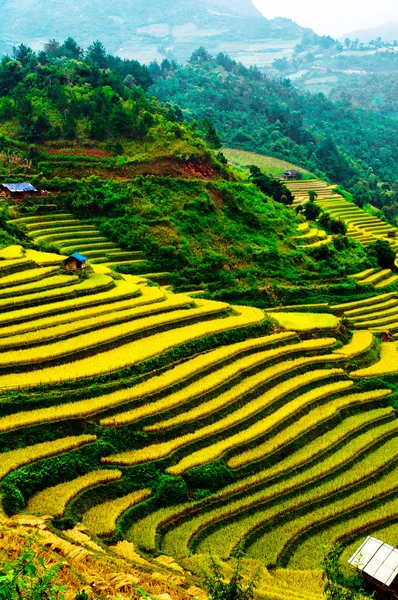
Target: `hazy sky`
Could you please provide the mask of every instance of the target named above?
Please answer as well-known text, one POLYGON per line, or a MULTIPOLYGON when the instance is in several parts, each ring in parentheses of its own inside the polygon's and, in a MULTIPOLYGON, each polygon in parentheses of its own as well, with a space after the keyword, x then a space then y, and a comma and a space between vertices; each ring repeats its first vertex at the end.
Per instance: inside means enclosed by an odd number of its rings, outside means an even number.
POLYGON ((349 32, 359 29, 363 29, 390 22, 398 22, 398 0, 360 0, 335 0, 331 2, 315 0, 280 0, 273 2, 266 0, 252 0, 257 8, 263 13, 266 18, 281 17, 291 18, 300 25, 310 27, 319 34, 337 37, 349 32))

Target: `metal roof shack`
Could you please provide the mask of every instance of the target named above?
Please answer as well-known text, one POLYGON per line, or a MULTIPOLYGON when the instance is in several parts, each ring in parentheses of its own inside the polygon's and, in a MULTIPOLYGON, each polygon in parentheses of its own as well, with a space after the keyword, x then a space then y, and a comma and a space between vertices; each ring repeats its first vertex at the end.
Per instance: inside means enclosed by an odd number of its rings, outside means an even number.
POLYGON ((63 261, 64 268, 68 271, 73 271, 85 269, 87 265, 87 257, 77 252, 75 252, 63 261))
POLYGON ((288 180, 302 179, 302 173, 296 170, 289 170, 284 172, 284 178, 288 180))
POLYGON ((0 185, 1 190, 7 198, 18 199, 23 199, 29 196, 38 194, 38 190, 31 184, 27 182, 23 183, 4 183, 0 185))
POLYGON ((368 536, 366 539, 348 560, 348 563, 363 573, 366 578, 380 588, 390 593, 398 590, 398 549, 375 538, 368 536))

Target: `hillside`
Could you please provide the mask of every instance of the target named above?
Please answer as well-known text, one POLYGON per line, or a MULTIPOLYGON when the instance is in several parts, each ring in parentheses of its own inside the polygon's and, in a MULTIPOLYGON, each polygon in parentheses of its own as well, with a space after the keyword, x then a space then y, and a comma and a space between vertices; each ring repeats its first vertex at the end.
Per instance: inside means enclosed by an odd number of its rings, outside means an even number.
POLYGON ((275 19, 271 21, 264 18, 250 0, 235 0, 231 3, 224 0, 175 0, 172 5, 164 0, 156 0, 150 4, 141 0, 124 0, 116 5, 109 2, 99 2, 95 0, 84 0, 77 5, 73 0, 55 3, 44 0, 29 4, 24 0, 4 0, 1 4, 2 19, 0 25, 0 54, 11 52, 13 46, 23 42, 38 51, 50 37, 60 42, 71 35, 84 48, 97 39, 101 39, 110 53, 116 53, 124 58, 135 59, 149 64, 153 60, 171 59, 186 60, 197 47, 205 43, 214 53, 226 49, 241 59, 247 54, 247 60, 261 64, 272 61, 277 55, 291 55, 295 46, 300 40, 305 30, 288 19, 275 19))
MULTIPOLYGON (((100 43, 82 60, 65 55, 74 47, 70 40, 61 47, 36 54, 19 45, 17 60, 2 61, 0 83, 0 180, 33 182, 39 193, 15 200, 3 188, 0 199, 0 471, 1 503, 0 544, 18 552, 33 533, 33 550, 51 567, 60 555, 66 560, 58 583, 67 585, 65 600, 73 600, 83 588, 90 600, 123 597, 165 600, 204 599, 202 567, 209 565, 209 552, 221 560, 224 572, 230 576, 238 546, 245 550, 244 574, 259 573, 258 595, 266 600, 322 600, 321 547, 341 540, 352 546, 372 532, 395 544, 397 533, 397 461, 398 283, 388 233, 391 227, 369 216, 310 170, 303 181, 288 183, 295 200, 284 185, 259 171, 230 166, 216 148, 217 135, 210 121, 195 123, 185 107, 152 99, 149 70, 137 63, 106 56, 100 43), (77 250, 89 263, 80 271, 67 271, 63 260, 77 250)), ((315 105, 283 83, 268 83, 270 107, 278 110, 276 91, 291 104, 309 109, 315 105)), ((268 85, 258 72, 227 62, 228 69, 218 69, 220 83, 253 81, 268 85)), ((206 86, 214 65, 206 60, 189 66, 208 95, 216 87, 206 86)), ((317 130, 303 122, 295 132, 315 155, 317 130)), ((318 97, 317 125, 330 109, 329 128, 341 109, 318 97)), ((332 155, 365 174, 371 168, 350 158, 336 143, 332 155)), ((247 158, 279 173, 286 164, 250 154, 247 158)), ((278 141, 282 128, 297 117, 288 108, 285 118, 272 120, 278 141)), ((233 150, 226 154, 245 166, 247 157, 233 150)), ((384 131, 381 123, 371 142, 382 144, 384 131)), ((170 85, 179 68, 168 63, 172 71, 164 78, 170 85)), ((358 121, 347 112, 355 138, 358 121)))
POLYGON ((386 41, 392 42, 398 39, 398 22, 392 22, 390 23, 380 24, 380 25, 367 29, 358 30, 350 32, 343 36, 340 37, 341 41, 348 37, 352 39, 358 39, 362 42, 369 42, 378 38, 382 38, 385 42, 386 41))
POLYGON ((296 164, 320 177, 325 176, 334 182, 341 184, 364 202, 370 202, 378 207, 395 202, 395 195, 391 192, 393 183, 398 179, 397 161, 398 155, 398 123, 365 110, 352 108, 347 102, 331 102, 322 94, 313 95, 297 91, 287 79, 270 80, 255 69, 248 69, 224 55, 219 55, 215 58, 202 50, 193 56, 191 62, 184 66, 172 66, 161 72, 152 72, 155 82, 151 89, 161 101, 177 103, 181 108, 186 119, 202 122, 208 117, 212 120, 222 143, 227 146, 273 156, 296 164))

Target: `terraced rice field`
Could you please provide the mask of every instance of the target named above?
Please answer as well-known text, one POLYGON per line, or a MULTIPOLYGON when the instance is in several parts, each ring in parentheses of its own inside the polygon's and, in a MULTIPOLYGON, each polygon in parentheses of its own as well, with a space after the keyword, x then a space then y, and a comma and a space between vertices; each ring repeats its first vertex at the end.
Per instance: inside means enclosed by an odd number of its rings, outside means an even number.
POLYGON ((297 246, 303 249, 316 247, 329 244, 333 239, 331 235, 327 235, 325 231, 312 226, 308 221, 299 225, 298 230, 298 235, 295 236, 294 240, 297 246))
MULTIPOLYGON (((390 241, 392 247, 396 250, 398 247, 398 238, 389 238, 388 233, 393 230, 398 237, 398 230, 389 224, 382 221, 377 217, 366 213, 354 204, 349 202, 340 196, 333 198, 324 198, 318 197, 315 202, 325 211, 335 218, 339 218, 345 222, 348 228, 347 235, 360 242, 365 246, 380 239, 386 239, 390 241)), ((378 287, 382 287, 398 281, 398 277, 390 274, 389 277, 380 277, 380 281, 389 279, 392 275, 393 278, 378 287)), ((365 281, 366 277, 372 277, 372 273, 367 274, 365 272, 361 280, 365 281)))
POLYGON ((68 255, 74 252, 79 252, 87 257, 91 263, 102 263, 110 266, 122 263, 141 266, 145 272, 145 263, 142 252, 126 252, 119 248, 100 233, 95 226, 81 221, 68 212, 61 212, 14 219, 12 223, 24 230, 38 243, 42 242, 55 247, 64 255, 68 255))
MULTIPOLYGON (((295 312, 293 307, 271 312, 272 322, 262 310, 192 297, 147 284, 143 277, 127 275, 116 281, 106 264, 94 264, 94 272, 85 280, 59 272, 55 257, 14 247, 0 256, 0 434, 4 509, 18 497, 23 512, 77 519, 93 534, 107 538, 116 532, 139 548, 178 557, 210 550, 227 560, 242 542, 249 558, 262 560, 266 565, 318 570, 321 556, 314 551, 321 538, 331 542, 345 535, 341 524, 346 523, 349 537, 380 528, 398 515, 397 447, 398 422, 390 402, 391 390, 380 380, 368 388, 361 385, 370 378, 398 372, 398 341, 378 342, 376 334, 384 325, 398 322, 398 292, 380 293, 377 297, 330 307, 330 312, 295 312), (186 482, 191 493, 182 500, 163 506, 157 495, 161 481, 186 482), (351 339, 339 340, 342 315, 350 320, 355 331, 351 339), (213 487, 220 464, 231 476, 223 485, 213 487)), ((378 280, 377 273, 367 271, 356 278, 378 280)), ((270 595, 276 583, 269 580, 264 589, 270 595)), ((62 228, 73 227, 65 214, 62 228)), ((47 231, 58 228, 44 221, 47 231)), ((25 225, 37 227, 31 217, 25 225)))
POLYGON ((318 194, 316 201, 319 202, 325 200, 333 200, 338 199, 341 197, 334 191, 335 185, 330 185, 323 181, 318 179, 307 179, 303 180, 292 180, 283 182, 291 190, 294 196, 294 206, 305 203, 309 200, 308 192, 312 190, 318 194))

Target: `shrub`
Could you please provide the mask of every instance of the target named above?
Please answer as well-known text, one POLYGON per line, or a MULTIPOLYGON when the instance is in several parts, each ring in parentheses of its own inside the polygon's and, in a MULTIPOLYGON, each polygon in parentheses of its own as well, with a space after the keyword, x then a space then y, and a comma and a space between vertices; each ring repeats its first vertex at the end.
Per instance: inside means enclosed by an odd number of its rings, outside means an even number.
POLYGON ((188 495, 188 488, 186 483, 182 477, 177 477, 166 475, 162 475, 159 479, 158 483, 154 491, 154 500, 158 506, 167 506, 187 502, 189 498, 188 495))
POLYGON ((216 492, 227 485, 233 482, 234 477, 230 469, 225 466, 220 460, 215 461, 215 462, 190 469, 187 473, 185 477, 190 487, 198 488, 202 491, 209 490, 212 492, 216 492))

